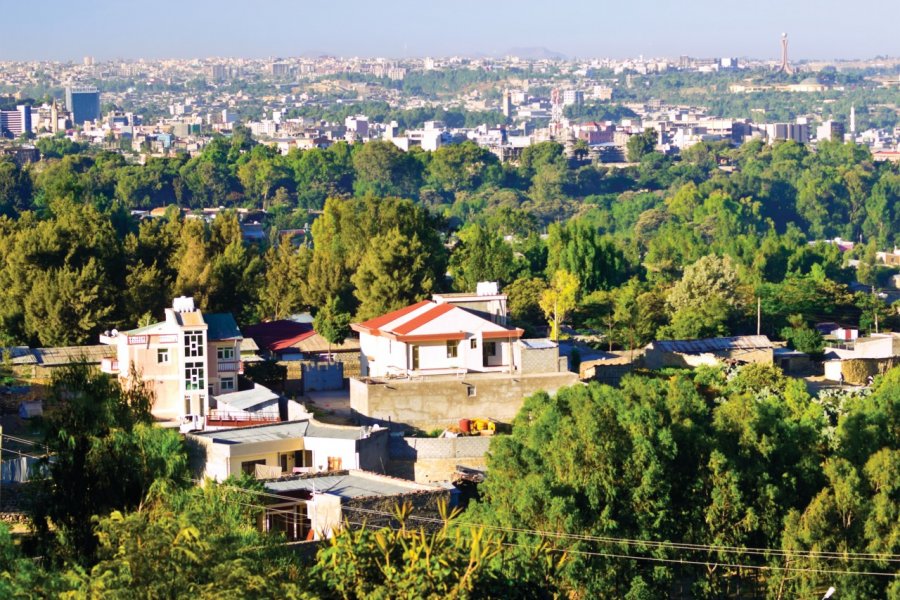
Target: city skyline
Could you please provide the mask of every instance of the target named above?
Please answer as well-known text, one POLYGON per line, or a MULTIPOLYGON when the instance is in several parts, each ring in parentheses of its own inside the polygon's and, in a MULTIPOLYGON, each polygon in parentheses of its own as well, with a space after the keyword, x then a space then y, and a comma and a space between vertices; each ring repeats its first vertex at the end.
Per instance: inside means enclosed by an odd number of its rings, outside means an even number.
POLYGON ((545 48, 570 58, 656 56, 732 56, 779 60, 781 32, 787 32, 791 40, 791 60, 855 59, 900 55, 900 40, 889 35, 875 35, 861 23, 865 16, 880 15, 878 21, 888 23, 900 18, 900 7, 889 0, 862 0, 854 4, 852 15, 846 15, 846 5, 836 0, 806 1, 784 4, 771 0, 759 0, 749 12, 744 6, 704 0, 681 4, 645 2, 617 5, 580 0, 566 3, 556 14, 556 22, 547 19, 547 4, 527 0, 517 3, 479 3, 469 0, 420 4, 407 0, 384 3, 375 11, 372 4, 351 0, 340 5, 301 5, 283 0, 270 0, 249 10, 235 0, 177 3, 173 0, 159 0, 150 13, 133 19, 113 0, 99 0, 69 12, 60 0, 49 0, 40 13, 16 2, 4 9, 7 22, 18 24, 5 30, 0 46, 0 60, 80 60, 82 56, 92 56, 99 61, 113 59, 296 56, 314 54, 400 58, 461 55, 502 55, 514 48, 545 48), (853 15, 859 15, 860 26, 854 27, 853 15))

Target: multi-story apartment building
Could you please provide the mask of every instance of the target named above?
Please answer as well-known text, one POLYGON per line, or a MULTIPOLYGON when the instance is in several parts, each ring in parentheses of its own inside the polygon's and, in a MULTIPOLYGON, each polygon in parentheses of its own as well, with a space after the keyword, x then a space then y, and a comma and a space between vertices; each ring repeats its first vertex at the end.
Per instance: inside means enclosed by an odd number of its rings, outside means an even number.
POLYGON ((17 137, 25 133, 32 133, 31 107, 24 105, 18 105, 15 110, 4 110, 0 111, 0 137, 8 134, 17 137))
POLYGON ((211 409, 210 400, 212 396, 238 390, 238 375, 243 371, 240 356, 241 333, 231 314, 204 314, 194 306, 193 298, 181 297, 174 299, 172 308, 166 308, 164 321, 125 332, 114 331, 100 335, 100 343, 117 346, 116 359, 104 359, 101 370, 127 380, 133 374, 149 384, 155 395, 152 411, 156 418, 168 420, 179 419, 187 415, 207 415, 211 409))

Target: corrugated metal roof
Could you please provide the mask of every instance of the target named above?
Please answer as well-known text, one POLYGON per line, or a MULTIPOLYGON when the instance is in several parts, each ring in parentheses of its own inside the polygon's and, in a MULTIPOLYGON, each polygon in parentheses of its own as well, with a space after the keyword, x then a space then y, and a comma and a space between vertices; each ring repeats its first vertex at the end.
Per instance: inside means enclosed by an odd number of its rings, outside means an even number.
POLYGON ((653 348, 666 352, 673 352, 685 354, 697 354, 733 350, 761 350, 774 348, 773 343, 764 335, 752 335, 750 336, 742 336, 689 340, 663 340, 652 342, 653 348))
POLYGON ((360 351, 360 343, 358 339, 354 338, 348 338, 341 344, 330 344, 319 334, 313 331, 313 334, 293 344, 292 347, 296 348, 305 353, 322 353, 330 351, 335 352, 341 351, 345 352, 360 351))
POLYGON ((162 331, 165 329, 166 323, 164 322, 159 322, 148 325, 131 330, 125 332, 126 335, 141 335, 150 334, 162 331))
POLYGON ((99 364, 103 358, 114 358, 117 353, 116 347, 105 345, 93 345, 91 346, 81 346, 46 348, 37 348, 32 351, 39 365, 46 366, 60 366, 70 364, 99 364))
POLYGON ((263 442, 305 437, 310 422, 304 420, 281 423, 206 432, 202 432, 190 434, 198 437, 211 438, 214 443, 234 444, 263 442))
MULTIPOLYGON (((296 478, 271 481, 265 483, 266 490, 276 493, 303 491, 332 494, 346 499, 353 498, 379 496, 392 496, 425 491, 432 491, 431 487, 422 486, 412 483, 373 474, 360 475, 353 473, 339 475, 325 475, 313 477, 296 478)), ((440 491, 435 486, 433 491, 440 491)))
POLYGON ((34 364, 38 361, 37 360, 29 346, 14 346, 0 349, 0 357, 7 356, 13 365, 34 364))
POLYGON ((325 425, 318 423, 310 422, 306 433, 306 437, 337 439, 361 439, 365 437, 365 430, 361 427, 345 427, 325 425))
POLYGON ((223 403, 238 410, 248 411, 256 407, 278 401, 279 395, 264 386, 256 384, 253 389, 227 393, 215 396, 214 397, 217 403, 223 403))
POLYGON ((246 337, 241 340, 240 347, 240 352, 254 352, 259 350, 259 348, 255 341, 251 338, 246 338, 246 337))

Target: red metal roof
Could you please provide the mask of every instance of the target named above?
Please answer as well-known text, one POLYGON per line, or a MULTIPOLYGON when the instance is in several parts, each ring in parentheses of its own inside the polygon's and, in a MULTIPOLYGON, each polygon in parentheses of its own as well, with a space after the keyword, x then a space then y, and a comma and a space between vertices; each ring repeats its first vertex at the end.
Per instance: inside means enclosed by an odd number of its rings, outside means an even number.
POLYGON ((422 307, 432 303, 430 300, 424 300, 415 304, 393 311, 381 316, 354 325, 371 330, 376 330, 385 325, 393 321, 422 307))
POLYGON ((277 320, 244 327, 245 336, 254 339, 259 347, 276 352, 284 350, 291 347, 295 344, 308 338, 315 334, 312 325, 308 323, 300 323, 288 320, 277 320))
POLYGON ((420 327, 456 308, 453 304, 439 304, 425 312, 394 328, 392 332, 399 335, 403 335, 411 333, 420 327))

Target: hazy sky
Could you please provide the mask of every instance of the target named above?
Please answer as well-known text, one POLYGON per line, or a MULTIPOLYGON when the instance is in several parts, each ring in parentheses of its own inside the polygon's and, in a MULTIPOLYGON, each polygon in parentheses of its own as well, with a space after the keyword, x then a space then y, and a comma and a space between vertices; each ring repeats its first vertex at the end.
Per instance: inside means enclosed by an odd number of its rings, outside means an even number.
POLYGON ((900 55, 900 40, 896 28, 900 18, 900 0, 620 0, 515 0, 147 0, 43 0, 35 4, 18 0, 0 0, 0 60, 46 59, 75 60, 90 54, 97 59, 231 56, 262 57, 322 52, 342 56, 440 56, 481 53, 500 54, 512 47, 540 46, 572 56, 737 56, 775 58, 779 52, 779 36, 783 30, 790 34, 792 58, 864 58, 879 55, 900 55))

